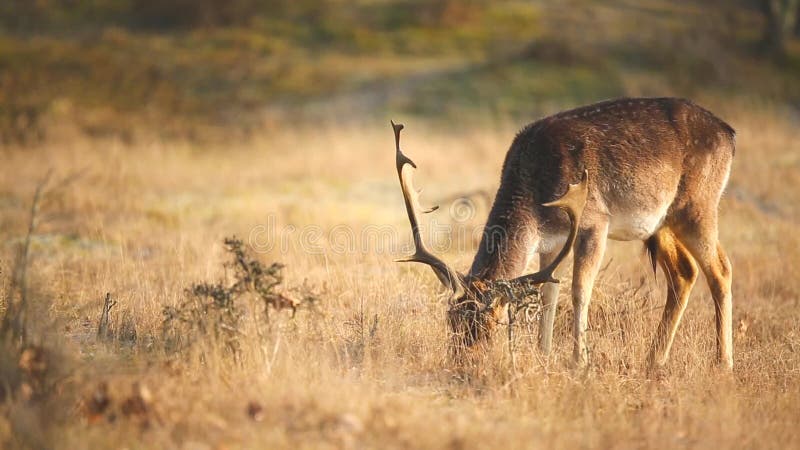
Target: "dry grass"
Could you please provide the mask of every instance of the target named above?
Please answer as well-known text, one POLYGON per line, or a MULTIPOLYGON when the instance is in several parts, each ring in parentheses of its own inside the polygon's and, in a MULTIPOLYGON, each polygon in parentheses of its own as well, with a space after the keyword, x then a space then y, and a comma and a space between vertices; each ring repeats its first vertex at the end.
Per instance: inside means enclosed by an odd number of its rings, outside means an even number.
MULTIPOLYGON (((1 407, 0 434, 4 446, 68 448, 274 448, 281 447, 430 448, 789 447, 800 442, 800 336, 797 329, 800 285, 791 272, 800 261, 796 222, 800 215, 800 145, 796 138, 796 120, 765 106, 728 105, 726 117, 739 131, 736 162, 729 192, 722 204, 722 239, 734 264, 735 369, 731 376, 713 368, 713 307, 705 284, 700 280, 679 331, 667 372, 656 379, 644 374, 644 357, 659 316, 666 286, 649 273, 640 244, 612 244, 590 311, 591 367, 583 373, 569 369, 569 300, 564 289, 556 325, 556 352, 547 360, 532 345, 536 326, 522 326, 517 343, 517 369, 511 367, 502 337, 472 364, 458 368, 448 359, 445 304, 428 269, 391 263, 399 255, 368 246, 353 252, 334 252, 341 225, 358 232, 372 225, 391 225, 405 243, 408 233, 393 165, 390 126, 349 126, 284 130, 243 144, 210 148, 159 142, 132 148, 114 140, 71 140, 0 153, 0 265, 5 289, 15 246, 24 236, 29 201, 36 184, 48 166, 55 169, 54 180, 78 173, 73 183, 50 191, 42 203, 42 222, 33 240, 30 280, 32 297, 47 308, 31 323, 45 348, 58 349, 65 373, 46 400, 27 402, 17 399, 1 407), (166 350, 161 332, 163 306, 178 306, 192 282, 222 278, 223 237, 234 234, 247 239, 273 216, 276 231, 296 226, 285 252, 277 248, 259 255, 264 262, 282 261, 287 286, 309 285, 321 298, 318 309, 273 315, 262 337, 247 333, 237 362, 213 343, 178 356, 166 350), (109 342, 96 338, 97 325, 106 291, 118 301, 109 321, 118 338, 109 342), (302 251, 299 231, 309 224, 320 228, 319 254, 302 251), (104 381, 110 403, 100 414, 87 414, 87 401, 104 381)), ((409 122, 404 147, 420 166, 419 181, 429 202, 458 192, 496 186, 501 160, 518 124, 507 123, 468 130, 425 129, 419 120, 409 122)), ((446 257, 461 269, 469 265, 471 250, 447 252, 446 257)), ((459 226, 478 226, 487 211, 480 202, 477 219, 459 226)), ((446 212, 435 218, 448 223, 446 212)))

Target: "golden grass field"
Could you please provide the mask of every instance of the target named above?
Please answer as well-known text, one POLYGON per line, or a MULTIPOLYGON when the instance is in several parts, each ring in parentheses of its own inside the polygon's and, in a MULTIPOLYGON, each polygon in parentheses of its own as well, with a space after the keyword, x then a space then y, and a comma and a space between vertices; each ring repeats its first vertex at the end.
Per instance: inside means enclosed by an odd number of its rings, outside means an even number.
MULTIPOLYGON (((713 306, 704 280, 697 283, 664 374, 648 375, 643 362, 666 296, 663 275, 653 276, 641 243, 611 243, 590 309, 591 364, 586 371, 571 369, 569 288, 561 289, 553 355, 546 359, 535 347, 536 325, 518 325, 513 366, 502 326, 493 344, 468 364, 456 365, 448 355, 445 300, 428 268, 393 263, 404 250, 360 243, 342 252, 341 237, 377 226, 396 229, 396 242, 408 244, 410 235, 394 170, 392 133, 388 123, 279 127, 244 142, 206 145, 155 140, 127 144, 114 139, 56 138, 36 146, 0 150, 0 278, 7 309, 16 250, 25 239, 33 192, 48 169, 54 169, 39 206, 27 273, 29 340, 44 349, 46 377, 41 394, 6 396, 0 417, 0 447, 7 448, 577 448, 790 448, 800 444, 800 283, 794 273, 800 261, 800 144, 796 132, 797 120, 782 109, 761 104, 722 102, 709 106, 737 129, 737 152, 731 180, 721 206, 721 239, 733 263, 735 367, 731 374, 714 368, 713 306), (261 261, 285 263, 286 289, 305 285, 320 299, 314 309, 272 312, 268 324, 250 309, 240 332, 241 347, 236 358, 210 337, 181 352, 171 351, 162 329, 162 308, 181 304, 191 283, 225 278, 223 237, 234 235, 259 245, 283 232, 287 248, 255 253, 261 261), (96 333, 106 291, 118 302, 110 316, 111 339, 99 339, 96 333), (93 412, 98 396, 109 403, 93 412), (302 249, 303 240, 314 243, 312 252, 302 249)), ((495 190, 504 153, 521 122, 494 121, 470 128, 430 127, 422 118, 405 120, 404 151, 418 163, 417 179, 426 205, 475 189, 495 190)), ((469 266, 474 242, 442 255, 462 270, 469 266)), ((488 208, 476 199, 477 216, 454 228, 479 228, 488 208)), ((447 202, 432 218, 450 224, 447 202)), ((3 354, 2 373, 14 370, 15 360, 3 354)), ((566 266, 558 272, 569 287, 570 270, 566 266)))

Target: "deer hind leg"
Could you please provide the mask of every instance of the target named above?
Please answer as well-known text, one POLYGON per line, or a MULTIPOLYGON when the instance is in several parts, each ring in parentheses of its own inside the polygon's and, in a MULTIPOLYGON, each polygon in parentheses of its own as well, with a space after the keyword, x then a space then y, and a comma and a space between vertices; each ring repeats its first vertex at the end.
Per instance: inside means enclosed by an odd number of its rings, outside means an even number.
POLYGON ((573 358, 576 365, 580 367, 585 366, 588 362, 589 356, 586 335, 588 324, 588 311, 594 283, 604 255, 607 239, 608 224, 606 223, 592 228, 580 230, 574 249, 574 260, 572 289, 573 311, 573 333, 574 343, 573 358))
MULTIPOLYGON (((545 355, 549 355, 552 345, 552 339, 553 329, 558 300, 559 287, 559 283, 545 283, 542 288, 542 299, 543 307, 539 327, 539 349, 545 355)), ((539 267, 547 267, 555 258, 558 253, 542 253, 540 256, 540 262, 539 267)))
POLYGON ((652 368, 663 366, 667 361, 677 328, 688 302, 691 290, 697 278, 699 271, 693 258, 687 249, 677 239, 669 229, 663 229, 650 238, 654 257, 664 272, 667 283, 667 298, 662 317, 651 346, 648 358, 648 365, 652 368))
POLYGON ((715 307, 716 326, 717 360, 719 364, 726 368, 731 369, 733 365, 732 320, 732 271, 730 262, 717 238, 717 230, 715 222, 704 227, 693 223, 680 229, 678 237, 695 259, 705 276, 711 292, 715 307))

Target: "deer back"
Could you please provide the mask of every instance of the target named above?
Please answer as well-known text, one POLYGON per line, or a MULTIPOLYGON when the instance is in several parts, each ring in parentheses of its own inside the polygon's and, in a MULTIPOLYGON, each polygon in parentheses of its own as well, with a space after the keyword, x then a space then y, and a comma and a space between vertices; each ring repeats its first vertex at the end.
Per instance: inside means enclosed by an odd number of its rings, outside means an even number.
POLYGON ((670 98, 617 99, 566 111, 540 120, 527 126, 515 137, 504 162, 500 185, 487 221, 484 235, 470 273, 482 277, 512 276, 524 269, 531 243, 547 236, 562 236, 569 228, 569 220, 556 210, 539 206, 557 197, 586 170, 593 175, 589 184, 589 196, 581 223, 581 227, 591 227, 593 223, 608 220, 610 237, 620 239, 646 239, 676 209, 688 202, 717 202, 726 182, 733 153, 734 132, 731 127, 708 111, 687 100, 670 98))

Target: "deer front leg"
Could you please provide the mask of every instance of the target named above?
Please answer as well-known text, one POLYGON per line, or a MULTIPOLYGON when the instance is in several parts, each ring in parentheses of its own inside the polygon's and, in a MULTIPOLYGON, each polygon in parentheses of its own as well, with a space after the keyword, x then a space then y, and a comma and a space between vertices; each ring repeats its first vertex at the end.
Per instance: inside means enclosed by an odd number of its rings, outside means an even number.
MULTIPOLYGON (((552 338, 554 322, 557 308, 559 288, 559 283, 545 283, 542 287, 542 298, 543 308, 539 323, 539 347, 541 352, 545 355, 549 355, 552 345, 552 338)), ((557 253, 541 253, 539 268, 546 267, 554 261, 557 253)))
POLYGON ((608 223, 599 225, 595 224, 593 228, 581 229, 574 247, 574 261, 572 291, 573 307, 573 331, 574 345, 573 358, 575 363, 579 368, 587 365, 589 357, 586 339, 586 332, 588 324, 588 311, 595 279, 599 271, 606 247, 608 223))

